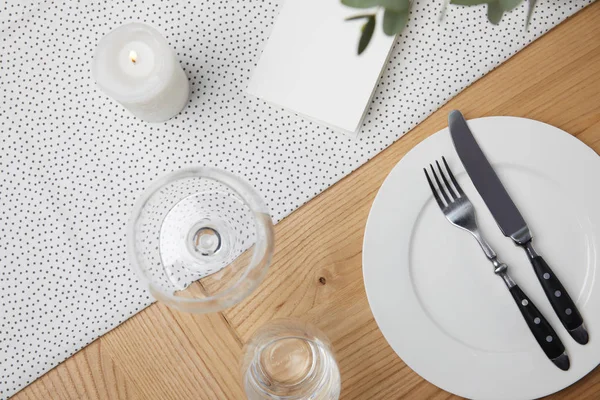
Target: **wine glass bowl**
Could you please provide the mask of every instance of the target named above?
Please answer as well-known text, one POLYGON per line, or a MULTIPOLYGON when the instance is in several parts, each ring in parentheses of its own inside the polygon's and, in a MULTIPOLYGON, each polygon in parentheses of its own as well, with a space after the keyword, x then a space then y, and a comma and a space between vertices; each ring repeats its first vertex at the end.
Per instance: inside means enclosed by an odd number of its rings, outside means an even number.
POLYGON ((156 299, 182 311, 200 313, 219 311, 237 304, 252 292, 263 279, 270 263, 273 251, 273 226, 268 210, 261 198, 250 185, 228 172, 208 167, 192 167, 173 172, 157 180, 140 198, 134 208, 128 231, 128 249, 131 262, 156 299))

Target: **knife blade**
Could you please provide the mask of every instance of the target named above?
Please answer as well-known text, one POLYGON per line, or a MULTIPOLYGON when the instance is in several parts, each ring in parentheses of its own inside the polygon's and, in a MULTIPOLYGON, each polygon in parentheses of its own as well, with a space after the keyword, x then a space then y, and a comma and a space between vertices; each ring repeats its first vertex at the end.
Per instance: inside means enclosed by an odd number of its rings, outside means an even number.
POLYGON ((455 110, 449 113, 448 121, 450 132, 454 146, 468 175, 490 211, 504 235, 511 238, 515 244, 523 248, 526 252, 540 283, 554 310, 563 325, 574 339, 581 344, 586 344, 589 340, 589 336, 583 320, 573 301, 558 278, 545 261, 534 249, 532 243, 533 238, 528 226, 475 139, 462 114, 455 110))

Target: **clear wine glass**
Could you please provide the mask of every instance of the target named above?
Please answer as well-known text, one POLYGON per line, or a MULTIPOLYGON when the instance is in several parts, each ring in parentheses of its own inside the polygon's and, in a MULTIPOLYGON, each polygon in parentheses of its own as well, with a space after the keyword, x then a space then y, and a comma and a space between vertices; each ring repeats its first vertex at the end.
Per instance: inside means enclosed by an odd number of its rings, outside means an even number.
POLYGON ((157 180, 140 198, 134 208, 128 231, 128 249, 131 262, 156 299, 178 310, 197 313, 216 312, 239 303, 257 287, 266 274, 273 252, 273 225, 267 208, 261 198, 250 185, 228 172, 208 167, 194 167, 176 171, 157 180))
POLYGON ((245 346, 241 369, 245 391, 249 400, 306 400, 335 400, 339 398, 341 387, 340 373, 332 351, 331 344, 325 335, 313 325, 294 319, 276 319, 259 328, 245 346))

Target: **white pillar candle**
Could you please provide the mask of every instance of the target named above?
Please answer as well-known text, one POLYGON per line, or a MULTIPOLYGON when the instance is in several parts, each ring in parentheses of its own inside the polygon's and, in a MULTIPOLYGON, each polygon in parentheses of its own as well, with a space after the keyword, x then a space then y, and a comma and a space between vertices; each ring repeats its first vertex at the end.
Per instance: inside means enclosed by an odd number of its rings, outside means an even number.
POLYGON ((155 29, 147 25, 139 23, 129 23, 116 28, 101 39, 96 49, 92 64, 92 75, 102 90, 121 104, 137 117, 149 122, 159 122, 166 121, 180 112, 188 101, 190 90, 188 79, 164 37, 155 29))

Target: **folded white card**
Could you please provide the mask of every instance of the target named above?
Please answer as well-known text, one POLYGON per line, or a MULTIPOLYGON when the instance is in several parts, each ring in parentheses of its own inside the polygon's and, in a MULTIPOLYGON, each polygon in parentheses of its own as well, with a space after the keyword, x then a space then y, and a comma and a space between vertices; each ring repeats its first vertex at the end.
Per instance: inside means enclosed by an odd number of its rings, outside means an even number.
POLYGON ((390 52, 394 39, 383 34, 378 24, 370 44, 361 56, 357 55, 357 46, 364 19, 347 22, 344 18, 364 12, 343 6, 339 0, 287 0, 281 10, 269 39, 251 79, 246 91, 268 102, 285 108, 320 123, 352 133, 357 133, 370 103, 376 84, 390 52))

